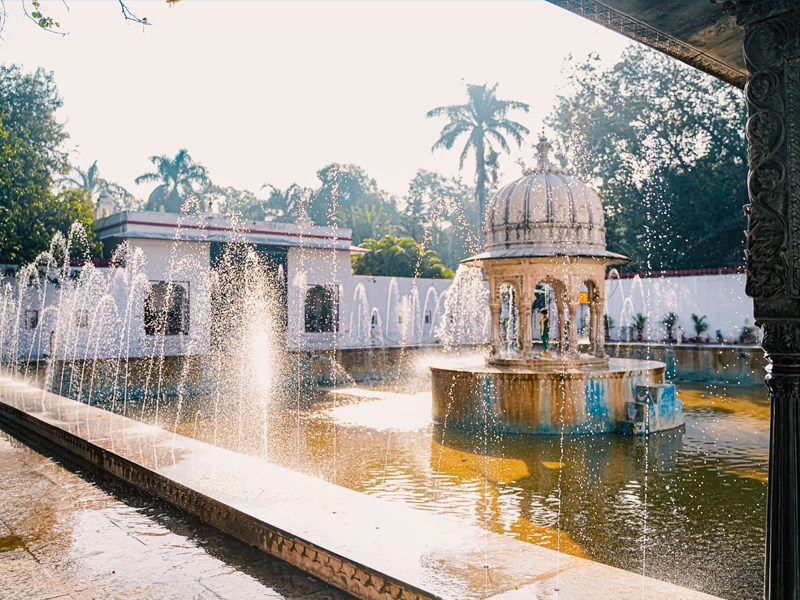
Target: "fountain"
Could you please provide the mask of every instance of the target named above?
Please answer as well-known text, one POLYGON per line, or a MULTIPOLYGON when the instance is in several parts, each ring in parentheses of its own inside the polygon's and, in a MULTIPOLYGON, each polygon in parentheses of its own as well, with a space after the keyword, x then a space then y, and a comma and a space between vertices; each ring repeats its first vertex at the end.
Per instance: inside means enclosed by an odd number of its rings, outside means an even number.
POLYGON ((627 263, 627 257, 606 250, 602 200, 586 185, 549 161, 550 145, 543 135, 538 143, 538 164, 495 194, 488 207, 484 230, 487 250, 462 262, 467 265, 484 268, 488 281, 491 318, 491 351, 484 365, 470 360, 458 365, 432 366, 433 420, 450 426, 536 434, 621 433, 642 434, 679 427, 683 424, 682 406, 673 386, 664 382, 665 364, 653 361, 608 358, 604 349, 604 287, 606 266, 627 263), (540 312, 542 351, 535 352, 533 314, 540 312), (588 344, 581 348, 579 312, 588 313, 588 344), (548 348, 550 321, 556 321, 556 351, 553 355, 548 348))

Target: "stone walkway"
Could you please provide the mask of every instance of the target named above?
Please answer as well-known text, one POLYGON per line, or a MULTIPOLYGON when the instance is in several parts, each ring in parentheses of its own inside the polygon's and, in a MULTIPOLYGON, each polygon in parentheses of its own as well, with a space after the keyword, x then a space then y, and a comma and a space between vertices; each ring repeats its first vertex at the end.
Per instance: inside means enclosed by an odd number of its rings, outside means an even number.
POLYGON ((89 599, 185 599, 354 600, 352 597, 210 527, 164 503, 125 486, 108 483, 97 484, 89 477, 84 478, 21 444, 0 430, 0 600, 89 599))

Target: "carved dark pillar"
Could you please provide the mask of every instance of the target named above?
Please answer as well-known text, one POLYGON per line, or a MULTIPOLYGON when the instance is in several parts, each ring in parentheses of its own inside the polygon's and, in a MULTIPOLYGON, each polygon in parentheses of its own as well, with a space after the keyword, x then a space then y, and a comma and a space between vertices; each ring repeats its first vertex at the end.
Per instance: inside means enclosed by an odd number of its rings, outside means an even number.
POLYGON ((744 52, 749 75, 745 93, 748 107, 747 133, 749 174, 748 179, 747 285, 746 292, 754 301, 756 322, 763 330, 763 346, 769 362, 767 382, 772 404, 765 574, 765 597, 769 600, 800 600, 800 10, 800 3, 783 0, 741 0, 734 5, 738 23, 745 28, 744 52))

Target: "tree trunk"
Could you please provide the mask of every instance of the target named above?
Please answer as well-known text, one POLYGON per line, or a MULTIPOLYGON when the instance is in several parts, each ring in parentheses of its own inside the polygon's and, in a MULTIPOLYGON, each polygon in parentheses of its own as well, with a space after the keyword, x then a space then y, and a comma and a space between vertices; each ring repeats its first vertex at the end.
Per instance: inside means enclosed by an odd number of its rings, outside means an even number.
POLYGON ((478 214, 478 223, 479 227, 478 238, 479 249, 483 251, 485 243, 485 235, 484 231, 486 207, 486 190, 487 178, 483 145, 480 143, 480 147, 476 149, 476 198, 478 214))

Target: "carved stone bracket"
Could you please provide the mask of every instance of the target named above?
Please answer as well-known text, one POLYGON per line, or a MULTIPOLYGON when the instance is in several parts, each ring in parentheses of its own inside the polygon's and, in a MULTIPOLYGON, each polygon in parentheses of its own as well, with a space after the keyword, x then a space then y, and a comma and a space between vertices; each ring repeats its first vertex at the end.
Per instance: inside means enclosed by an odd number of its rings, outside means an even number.
POLYGON ((795 9, 796 0, 712 0, 712 2, 723 5, 726 12, 736 16, 737 24, 744 27, 775 17, 795 9))
MULTIPOLYGON (((744 50, 750 77, 745 89, 749 115, 747 126, 749 174, 748 187, 750 202, 745 211, 748 217, 747 249, 746 254, 748 277, 746 292, 750 297, 767 299, 779 297, 800 299, 800 107, 800 12, 793 10, 787 12, 783 2, 775 2, 774 12, 779 16, 768 19, 759 19, 746 28, 744 50)), ((739 18, 746 21, 754 18, 752 13, 767 14, 772 1, 740 4, 739 18)))

